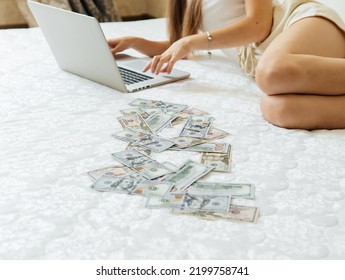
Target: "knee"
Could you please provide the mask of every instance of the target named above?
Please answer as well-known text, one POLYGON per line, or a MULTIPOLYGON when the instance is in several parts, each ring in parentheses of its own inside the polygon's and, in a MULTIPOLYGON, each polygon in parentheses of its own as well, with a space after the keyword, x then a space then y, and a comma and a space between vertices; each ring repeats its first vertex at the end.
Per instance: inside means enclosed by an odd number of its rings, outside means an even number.
POLYGON ((278 95, 274 96, 264 95, 261 101, 261 111, 263 115, 266 120, 274 125, 284 128, 299 128, 298 117, 298 109, 292 101, 289 96, 282 95, 278 95))
POLYGON ((291 93, 290 89, 298 80, 301 74, 300 69, 292 55, 286 54, 278 54, 273 56, 267 57, 263 56, 260 60, 257 67, 256 72, 256 81, 260 89, 268 95, 273 95, 285 93, 291 93))

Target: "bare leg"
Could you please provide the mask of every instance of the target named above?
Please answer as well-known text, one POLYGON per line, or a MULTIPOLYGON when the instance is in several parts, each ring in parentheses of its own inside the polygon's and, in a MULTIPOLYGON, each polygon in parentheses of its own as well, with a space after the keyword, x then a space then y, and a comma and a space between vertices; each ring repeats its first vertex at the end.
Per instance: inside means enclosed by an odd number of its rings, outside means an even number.
POLYGON ((345 36, 344 32, 340 30, 331 22, 323 18, 317 17, 311 17, 298 21, 283 32, 271 43, 261 58, 257 67, 256 80, 265 93, 270 95, 290 93, 333 95, 340 95, 345 94, 345 36))
POLYGON ((338 128, 345 128, 345 39, 344 32, 340 31, 334 24, 324 18, 315 17, 304 19, 296 23, 277 37, 271 44, 262 57, 257 68, 256 80, 259 86, 266 94, 262 100, 261 105, 262 113, 267 120, 276 125, 288 128, 301 128, 308 129, 327 128, 331 129, 338 128))
POLYGON ((280 127, 289 128, 305 129, 309 130, 318 129, 338 129, 345 128, 345 95, 335 96, 307 95, 285 94, 271 96, 269 95, 264 95, 261 101, 261 110, 265 118, 271 123, 280 127))

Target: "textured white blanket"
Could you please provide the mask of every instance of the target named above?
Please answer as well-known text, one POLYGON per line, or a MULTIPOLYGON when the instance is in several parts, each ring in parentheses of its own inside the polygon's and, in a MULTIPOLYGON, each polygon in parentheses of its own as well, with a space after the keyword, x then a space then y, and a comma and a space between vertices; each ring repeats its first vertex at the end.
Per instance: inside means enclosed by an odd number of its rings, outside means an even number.
MULTIPOLYGON (((39 29, 0 30, 0 190, 0 259, 343 259, 345 255, 345 130, 326 131, 285 130, 271 125, 262 118, 259 107, 261 93, 254 82, 245 76, 234 61, 215 52, 211 60, 205 55, 177 62, 177 68, 191 72, 191 79, 131 94, 124 94, 60 70, 57 65, 48 46, 39 29), (91 181, 85 172, 117 163, 109 155, 125 148, 125 144, 111 137, 112 133, 122 129, 116 118, 120 109, 128 108, 128 104, 137 97, 185 104, 208 112, 216 118, 213 126, 231 133, 226 141, 232 144, 232 172, 228 174, 213 174, 204 180, 211 181, 252 183, 256 185, 256 199, 250 203, 259 207, 261 215, 257 224, 199 220, 195 218, 171 215, 169 211, 143 208, 143 198, 109 193, 99 193, 89 188, 91 181)), ((138 35, 153 39, 165 39, 164 19, 137 22, 102 24, 106 36, 138 35)), ((178 165, 189 158, 199 160, 195 153, 168 151, 154 157, 160 161, 170 161, 178 165)))

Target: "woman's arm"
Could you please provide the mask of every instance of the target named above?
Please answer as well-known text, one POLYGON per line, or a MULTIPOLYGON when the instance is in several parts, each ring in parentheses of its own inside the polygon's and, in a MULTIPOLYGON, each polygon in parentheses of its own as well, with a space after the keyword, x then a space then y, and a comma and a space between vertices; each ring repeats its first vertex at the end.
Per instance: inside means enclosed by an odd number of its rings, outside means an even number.
POLYGON ((130 48, 134 49, 139 52, 151 57, 162 54, 163 53, 168 49, 170 45, 169 41, 153 41, 147 40, 143 38, 137 37, 123 37, 121 38, 117 38, 108 40, 109 48, 110 46, 111 51, 114 55, 127 49, 130 48))
MULTIPOLYGON (((236 47, 250 43, 263 41, 269 34, 272 26, 272 0, 245 0, 246 16, 242 19, 225 27, 210 31, 212 36, 211 49, 218 49, 236 47)), ((148 64, 144 70, 146 71, 150 68, 153 73, 166 72, 170 73, 176 61, 185 57, 190 53, 197 50, 208 50, 210 44, 205 33, 201 33, 185 37, 177 41, 173 44, 161 55, 155 56, 152 61, 148 64)))

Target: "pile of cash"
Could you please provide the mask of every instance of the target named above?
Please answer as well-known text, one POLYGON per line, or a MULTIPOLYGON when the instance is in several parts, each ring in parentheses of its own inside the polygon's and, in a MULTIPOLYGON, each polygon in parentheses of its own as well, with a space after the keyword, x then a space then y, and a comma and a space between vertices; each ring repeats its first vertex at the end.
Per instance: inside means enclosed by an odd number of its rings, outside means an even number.
POLYGON ((215 119, 206 112, 180 104, 138 98, 130 103, 131 108, 120 110, 122 116, 116 118, 124 129, 113 134, 114 138, 127 143, 126 149, 112 154, 113 158, 121 164, 87 172, 94 181, 91 187, 98 191, 119 193, 147 197, 146 208, 169 208, 175 215, 187 215, 209 220, 227 220, 253 222, 257 221, 259 212, 257 207, 233 204, 235 199, 255 199, 255 186, 251 184, 246 184, 211 182, 204 182, 199 179, 212 172, 231 172, 231 144, 224 142, 213 141, 227 137, 228 133, 213 126, 215 119), (173 151, 177 153, 184 151, 200 153, 200 162, 189 160, 179 166, 169 162, 160 162, 153 158, 153 154, 157 155, 165 151, 173 151), (161 136, 163 130, 172 129, 181 126, 176 134, 169 138, 161 136))

